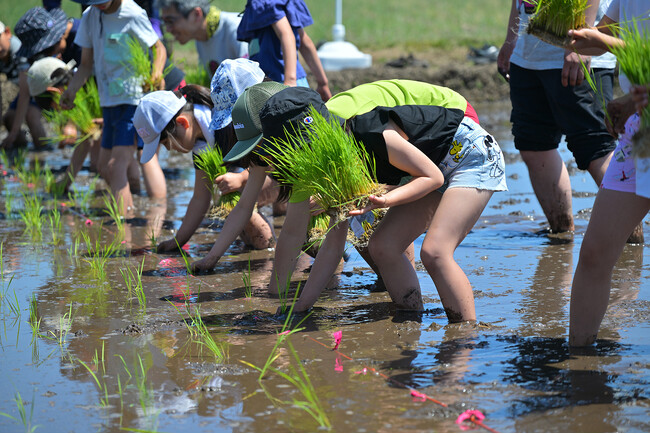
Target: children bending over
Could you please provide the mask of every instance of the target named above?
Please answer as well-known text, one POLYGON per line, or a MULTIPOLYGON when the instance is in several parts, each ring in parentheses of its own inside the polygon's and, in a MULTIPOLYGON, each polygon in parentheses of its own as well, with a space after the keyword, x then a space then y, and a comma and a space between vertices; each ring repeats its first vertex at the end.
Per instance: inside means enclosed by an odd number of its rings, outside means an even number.
MULTIPOLYGON (((377 162, 377 175, 379 180, 395 187, 385 195, 373 198, 373 207, 390 207, 389 211, 370 238, 369 249, 393 300, 404 309, 423 309, 418 278, 405 252, 414 239, 428 230, 420 256, 435 282, 450 321, 472 320, 476 318, 471 287, 467 278, 453 259, 453 252, 475 223, 494 191, 506 190, 503 158, 498 143, 465 113, 473 112, 465 99, 449 89, 407 80, 391 80, 360 86, 342 95, 341 111, 352 117, 347 124, 350 132, 363 142, 377 162), (413 176, 410 183, 397 187, 403 176, 413 176)), ((262 83, 248 89, 238 100, 233 110, 233 121, 242 126, 236 130, 239 141, 224 161, 249 160, 251 175, 236 210, 228 218, 219 238, 206 258, 193 264, 194 269, 211 268, 227 248, 238 225, 236 216, 245 216, 252 207, 255 191, 269 167, 257 153, 263 140, 279 136, 303 119, 311 105, 329 118, 328 106, 336 107, 336 95, 325 106, 316 92, 303 88, 283 88, 275 83, 262 83)), ((288 282, 306 232, 310 215, 309 198, 292 197, 288 206, 286 221, 277 244, 273 277, 268 290, 273 293, 288 282)), ((330 232, 315 261, 308 281, 294 309, 305 310, 311 307, 331 276, 342 255, 347 229, 345 221, 330 232)), ((370 209, 351 213, 360 214, 370 209)))
MULTIPOLYGON (((137 135, 133 126, 132 118, 142 93, 142 88, 137 77, 130 76, 125 65, 128 50, 125 45, 128 37, 136 38, 144 47, 155 47, 155 56, 153 62, 153 79, 160 78, 161 88, 165 88, 162 76, 166 55, 165 48, 154 31, 144 10, 132 0, 93 0, 85 2, 91 5, 84 12, 75 42, 82 47, 82 58, 80 66, 61 98, 61 107, 66 108, 72 107, 76 93, 94 71, 97 81, 104 122, 99 164, 102 175, 108 182, 123 215, 133 209, 133 201, 128 180, 128 174, 139 173, 135 156, 137 135)), ((146 188, 150 197, 161 198, 166 196, 166 187, 164 177, 156 155, 148 163, 142 166, 146 188)))
MULTIPOLYGON (((135 113, 133 121, 137 131, 144 142, 144 149, 141 161, 144 163, 155 155, 160 142, 169 150, 185 153, 192 152, 195 163, 195 182, 193 194, 180 228, 174 238, 161 242, 157 247, 158 252, 175 250, 184 245, 196 231, 208 209, 212 198, 213 182, 204 171, 199 169, 196 164, 197 155, 208 147, 232 145, 234 133, 221 129, 216 131, 210 130, 211 111, 214 107, 209 91, 204 87, 189 85, 177 92, 161 91, 151 93, 143 97, 135 113)), ((246 244, 257 249, 269 248, 276 244, 271 226, 258 212, 250 217, 239 235, 246 244)), ((230 121, 226 127, 232 129, 230 121)))

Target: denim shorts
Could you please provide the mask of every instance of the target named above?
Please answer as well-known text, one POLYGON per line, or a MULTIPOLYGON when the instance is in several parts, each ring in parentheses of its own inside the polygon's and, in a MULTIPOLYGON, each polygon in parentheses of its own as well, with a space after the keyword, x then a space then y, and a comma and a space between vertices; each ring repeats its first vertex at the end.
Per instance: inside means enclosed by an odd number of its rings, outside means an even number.
POLYGON ((138 148, 142 149, 144 144, 137 133, 133 125, 132 119, 137 106, 133 105, 124 104, 122 105, 102 108, 103 122, 103 126, 101 147, 107 149, 111 149, 115 146, 130 146, 136 144, 136 138, 138 148))
POLYGON ((444 177, 444 185, 437 190, 442 193, 449 188, 473 188, 492 191, 507 191, 504 156, 496 140, 472 119, 465 117, 458 128, 454 138, 449 152, 438 165, 444 177))
POLYGON ((297 79, 296 84, 297 87, 304 87, 308 88, 310 87, 308 81, 306 77, 302 77, 304 78, 297 79))

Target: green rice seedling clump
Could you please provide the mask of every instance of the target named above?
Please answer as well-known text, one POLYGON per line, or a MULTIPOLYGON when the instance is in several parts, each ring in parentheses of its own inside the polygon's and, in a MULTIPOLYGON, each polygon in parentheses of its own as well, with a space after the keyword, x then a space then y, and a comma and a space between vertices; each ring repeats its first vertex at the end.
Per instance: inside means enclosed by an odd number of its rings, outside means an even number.
POLYGON ((312 108, 309 115, 314 119, 307 130, 291 135, 288 142, 283 140, 274 140, 270 143, 261 146, 271 157, 265 157, 273 165, 275 173, 282 182, 293 186, 295 192, 312 196, 327 213, 335 217, 336 223, 345 219, 350 210, 364 208, 368 203, 368 196, 372 194, 381 194, 385 192, 385 186, 379 184, 376 180, 374 161, 364 148, 335 120, 327 121, 322 115, 312 108))
MULTIPOLYGON (((209 179, 212 189, 214 197, 214 181, 217 177, 227 173, 227 169, 223 164, 223 155, 219 147, 216 145, 212 148, 206 149, 197 154, 196 164, 199 169, 205 172, 209 179)), ((214 218, 224 218, 229 214, 238 202, 241 196, 241 192, 234 192, 220 196, 219 200, 215 204, 214 208, 210 211, 209 215, 214 218)))
MULTIPOLYGON (((43 115, 54 127, 55 131, 55 135, 46 139, 51 143, 59 143, 68 137, 63 132, 64 127, 71 122, 77 127, 81 134, 75 139, 75 145, 80 143, 90 138, 94 139, 98 139, 101 133, 101 127, 94 121, 102 116, 102 112, 99 101, 99 96, 97 86, 94 79, 90 79, 86 83, 78 92, 75 98, 75 104, 73 108, 69 110, 60 110, 56 109, 43 111, 43 115)), ((58 101, 61 95, 56 94, 53 96, 58 107, 58 101)))
POLYGON ((587 26, 586 21, 586 11, 588 7, 588 0, 537 0, 537 7, 534 15, 530 20, 526 31, 544 41, 551 44, 563 47, 567 45, 570 40, 567 35, 569 30, 574 29, 579 29, 587 26))
POLYGON ((153 56, 150 57, 148 48, 142 46, 136 38, 130 36, 126 38, 126 48, 128 52, 128 60, 123 64, 131 75, 139 79, 142 87, 142 92, 147 93, 159 89, 161 79, 170 71, 173 65, 169 64, 165 69, 161 77, 154 79, 153 74, 153 66, 151 58, 155 58, 156 52, 155 46, 151 48, 153 56))
MULTIPOLYGON (((648 85, 650 82, 650 32, 647 26, 643 26, 638 20, 634 19, 631 21, 620 25, 618 29, 614 29, 614 32, 623 40, 624 44, 610 47, 611 52, 616 55, 620 70, 626 75, 632 84, 637 85, 648 85)), ((646 106, 641 115, 641 123, 639 129, 633 138, 633 151, 636 157, 645 158, 650 157, 650 106, 646 106)))

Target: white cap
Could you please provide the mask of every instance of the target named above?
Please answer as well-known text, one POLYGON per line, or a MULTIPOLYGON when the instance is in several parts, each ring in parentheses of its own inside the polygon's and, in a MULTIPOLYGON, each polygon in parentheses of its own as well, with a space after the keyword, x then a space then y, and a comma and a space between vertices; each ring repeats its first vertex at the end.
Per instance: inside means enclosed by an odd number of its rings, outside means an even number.
POLYGON ((0 33, 3 33, 4 32, 6 28, 5 24, 1 21, 0 22, 0 33))
POLYGON ((231 112, 233 107, 239 96, 243 93, 246 88, 259 83, 263 81, 265 75, 257 62, 242 58, 235 59, 227 59, 223 61, 215 72, 211 81, 211 91, 210 95, 214 105, 212 112, 212 120, 210 124, 210 130, 218 130, 229 124, 232 120, 231 112))
POLYGON ((171 91, 156 91, 147 94, 141 99, 132 120, 134 126, 138 134, 144 143, 144 146, 140 162, 143 164, 147 163, 155 154, 158 148, 161 133, 178 112, 179 112, 186 103, 186 99, 183 96, 179 97, 171 91))
POLYGON ((62 77, 52 78, 52 73, 58 69, 62 69, 66 71, 72 70, 76 63, 73 59, 67 64, 55 57, 45 57, 34 62, 29 69, 27 75, 27 81, 30 95, 35 96, 39 95, 47 91, 47 88, 56 85, 62 77))

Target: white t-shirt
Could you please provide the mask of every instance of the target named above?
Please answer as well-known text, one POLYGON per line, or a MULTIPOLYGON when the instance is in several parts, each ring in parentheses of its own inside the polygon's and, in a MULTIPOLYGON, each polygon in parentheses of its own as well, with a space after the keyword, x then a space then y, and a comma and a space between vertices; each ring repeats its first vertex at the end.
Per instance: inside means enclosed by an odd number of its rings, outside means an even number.
MULTIPOLYGON (((526 29, 531 15, 527 14, 524 9, 523 3, 518 1, 519 5, 519 20, 518 38, 512 55, 510 61, 515 64, 521 67, 534 70, 562 69, 564 62, 564 49, 544 42, 538 38, 527 33, 526 29)), ((614 68, 616 63, 616 57, 609 52, 600 56, 592 57, 591 68, 614 68)), ((598 13, 595 22, 598 23, 612 0, 601 0, 598 13)))
MULTIPOLYGON (((612 0, 605 14, 615 22, 622 24, 628 23, 632 26, 632 18, 636 18, 637 24, 641 29, 646 29, 647 32, 650 28, 650 1, 646 0, 612 0)), ((625 75, 621 73, 619 77, 619 84, 625 93, 629 93, 631 87, 631 83, 625 75)))
POLYGON ((236 13, 221 11, 218 28, 210 39, 206 41, 196 41, 196 47, 200 62, 212 76, 217 67, 224 59, 234 59, 248 56, 248 43, 237 40, 237 29, 242 18, 236 13), (210 68, 210 63, 214 61, 217 63, 214 68, 210 68))
POLYGON ((128 55, 127 41, 129 36, 136 38, 143 47, 152 47, 159 38, 153 29, 145 11, 132 0, 123 0, 120 7, 115 13, 107 14, 92 6, 88 7, 84 12, 74 42, 83 48, 93 48, 94 74, 97 80, 101 107, 109 107, 124 104, 137 105, 142 95, 142 89, 138 78, 130 75, 124 65, 128 55))

